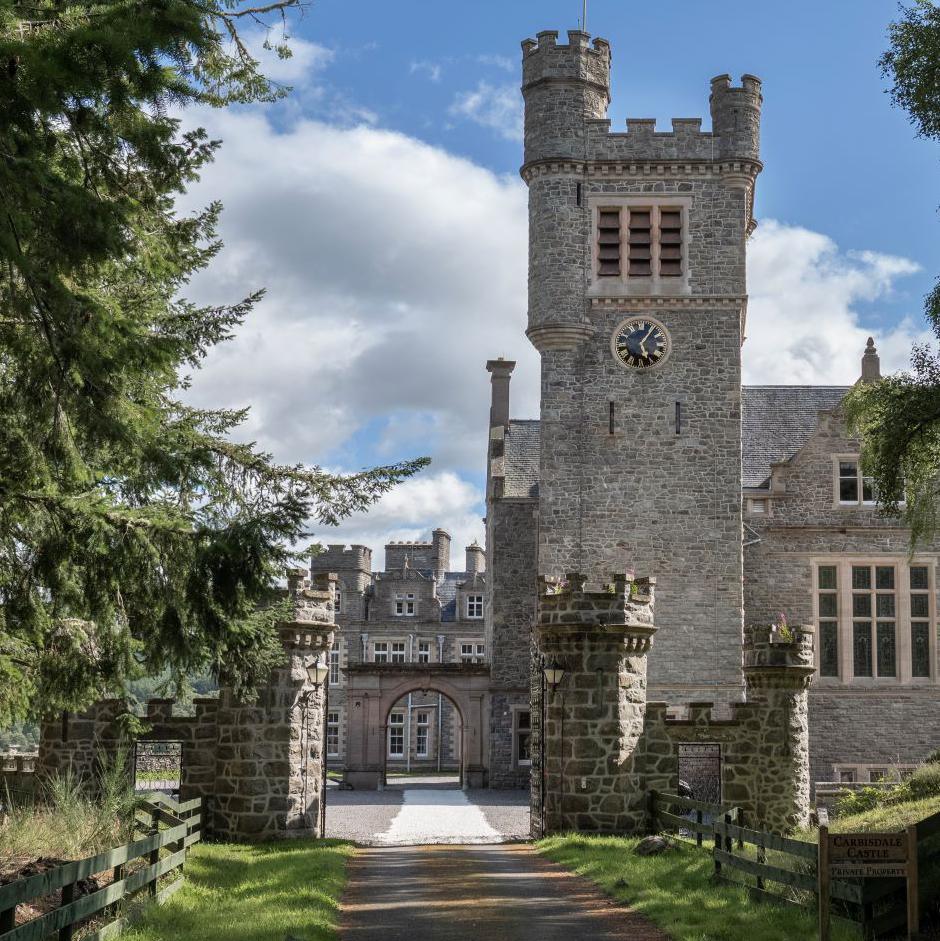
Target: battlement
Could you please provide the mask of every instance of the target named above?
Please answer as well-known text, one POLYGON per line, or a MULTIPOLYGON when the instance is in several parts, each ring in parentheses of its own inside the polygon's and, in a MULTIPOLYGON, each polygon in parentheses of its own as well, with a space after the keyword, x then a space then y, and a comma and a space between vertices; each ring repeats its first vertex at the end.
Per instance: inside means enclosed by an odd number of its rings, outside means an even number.
POLYGON ((655 578, 635 578, 631 573, 615 573, 608 584, 587 586, 587 577, 579 573, 569 573, 562 579, 540 576, 538 594, 539 628, 563 628, 576 629, 587 625, 640 628, 652 637, 655 578))
POLYGON ((557 41, 559 33, 556 29, 538 32, 536 40, 527 39, 522 42, 523 60, 523 89, 541 81, 549 80, 558 81, 572 80, 592 82, 609 91, 609 75, 611 59, 610 45, 605 39, 595 38, 592 43, 589 33, 578 30, 568 30, 568 45, 559 45, 557 41))
POLYGON ((359 572, 372 573, 372 550, 368 546, 355 544, 349 546, 342 544, 330 544, 324 551, 313 556, 311 560, 311 572, 359 572))

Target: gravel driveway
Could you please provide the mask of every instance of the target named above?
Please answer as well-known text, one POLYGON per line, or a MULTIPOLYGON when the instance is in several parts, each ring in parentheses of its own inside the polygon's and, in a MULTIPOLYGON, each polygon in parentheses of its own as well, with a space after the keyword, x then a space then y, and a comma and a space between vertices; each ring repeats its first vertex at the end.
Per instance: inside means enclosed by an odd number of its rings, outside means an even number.
POLYGON ((529 794, 522 790, 468 790, 420 787, 379 791, 343 791, 332 788, 328 790, 326 832, 327 837, 346 839, 364 845, 406 845, 455 843, 466 844, 510 842, 529 839, 529 794))

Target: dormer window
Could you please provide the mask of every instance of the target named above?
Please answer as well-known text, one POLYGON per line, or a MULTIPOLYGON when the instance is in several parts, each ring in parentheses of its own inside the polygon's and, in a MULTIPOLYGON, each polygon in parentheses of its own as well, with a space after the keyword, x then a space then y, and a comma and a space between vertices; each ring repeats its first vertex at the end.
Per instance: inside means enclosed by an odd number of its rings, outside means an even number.
POLYGON ((394 612, 395 616, 414 616, 416 612, 415 594, 411 593, 399 594, 395 595, 394 612))
POLYGON ((841 458, 838 460, 837 497, 839 506, 850 506, 875 505, 876 501, 873 482, 873 478, 866 476, 862 473, 861 466, 857 458, 841 458))
POLYGON ((466 613, 467 619, 478 619, 483 617, 483 608, 484 600, 483 595, 467 595, 466 613))

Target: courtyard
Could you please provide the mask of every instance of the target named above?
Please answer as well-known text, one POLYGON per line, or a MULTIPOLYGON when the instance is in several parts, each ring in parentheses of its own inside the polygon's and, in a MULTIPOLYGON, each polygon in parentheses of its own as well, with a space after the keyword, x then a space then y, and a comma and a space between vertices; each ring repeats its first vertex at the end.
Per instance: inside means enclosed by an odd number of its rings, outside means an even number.
POLYGON ((391 786, 381 791, 348 791, 332 788, 327 791, 326 834, 331 838, 346 840, 365 846, 398 846, 428 844, 492 844, 527 840, 529 836, 529 792, 522 790, 474 789, 465 791, 454 786, 411 782, 404 787, 391 786))

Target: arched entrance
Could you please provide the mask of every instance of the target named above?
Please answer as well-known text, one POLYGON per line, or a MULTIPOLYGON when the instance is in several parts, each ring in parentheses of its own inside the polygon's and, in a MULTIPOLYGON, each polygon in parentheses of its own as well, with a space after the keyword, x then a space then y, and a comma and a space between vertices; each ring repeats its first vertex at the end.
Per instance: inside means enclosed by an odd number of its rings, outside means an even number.
POLYGON ((460 743, 458 764, 460 784, 464 787, 485 787, 487 782, 489 711, 489 667, 484 664, 416 664, 367 663, 349 665, 347 672, 347 728, 348 740, 344 780, 358 789, 377 789, 385 785, 391 727, 390 718, 397 703, 409 696, 429 692, 437 693, 451 702, 458 717, 460 743))
POLYGON ((384 786, 388 788, 423 787, 463 787, 465 766, 464 743, 467 736, 464 717, 458 705, 441 691, 432 688, 410 691, 393 704, 385 718, 386 736, 384 786))

